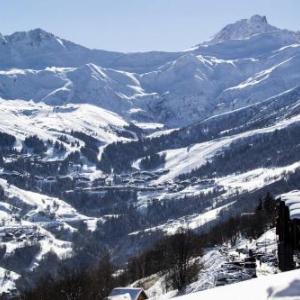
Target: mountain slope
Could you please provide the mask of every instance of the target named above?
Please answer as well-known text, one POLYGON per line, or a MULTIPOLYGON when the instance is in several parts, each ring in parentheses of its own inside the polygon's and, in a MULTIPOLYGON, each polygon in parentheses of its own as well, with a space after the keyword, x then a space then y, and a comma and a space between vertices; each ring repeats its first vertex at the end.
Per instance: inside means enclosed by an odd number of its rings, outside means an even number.
POLYGON ((39 29, 28 32, 21 32, 8 36, 1 36, 0 66, 7 69, 0 72, 0 96, 5 99, 23 99, 55 105, 71 103, 86 103, 93 104, 120 114, 128 120, 158 122, 170 127, 181 127, 217 114, 258 102, 297 86, 299 79, 298 73, 299 57, 299 33, 280 29, 268 24, 266 18, 256 15, 249 19, 241 20, 222 29, 211 41, 199 45, 192 50, 175 53, 138 53, 126 54, 91 50, 64 40, 39 29))
POLYGON ((144 53, 135 53, 129 54, 100 50, 92 50, 60 38, 39 28, 26 32, 17 32, 11 35, 6 36, 0 35, 0 51, 1 55, 0 60, 0 67, 7 69, 12 68, 41 69, 52 66, 63 67, 77 67, 85 64, 92 63, 106 67, 112 67, 117 69, 141 72, 150 70, 178 56, 177 53, 154 52, 144 53))
POLYGON ((3 253, 0 270, 9 270, 14 281, 22 274, 16 285, 32 282, 50 266, 56 269, 61 258, 72 257, 85 268, 97 261, 104 248, 109 250, 114 262, 121 264, 165 234, 171 234, 184 225, 200 232, 215 223, 255 207, 259 198, 270 190, 276 195, 300 188, 299 141, 300 116, 299 33, 279 29, 269 25, 264 17, 256 16, 225 27, 211 40, 186 51, 175 53, 148 52, 126 54, 87 49, 40 30, 36 30, 0 37, 0 220, 4 225, 0 236, 3 253), (28 259, 18 260, 22 252, 28 253, 28 259))
POLYGON ((223 42, 227 40, 241 40, 249 38, 253 35, 278 31, 279 29, 273 26, 269 25, 265 16, 255 15, 249 19, 245 19, 235 22, 237 23, 227 25, 218 33, 214 37, 209 43, 218 43, 223 42))
POLYGON ((0 99, 0 117, 1 115, 0 131, 14 135, 18 141, 24 140, 26 136, 36 135, 46 141, 48 139, 55 140, 60 136, 65 134, 70 135, 71 130, 78 131, 93 135, 103 143, 110 143, 124 138, 117 133, 122 133, 122 130, 126 131, 125 127, 130 126, 127 122, 119 116, 115 114, 98 107, 94 107, 90 105, 69 105, 57 107, 53 107, 42 103, 38 104, 31 102, 19 100, 11 100, 11 101, 0 99))

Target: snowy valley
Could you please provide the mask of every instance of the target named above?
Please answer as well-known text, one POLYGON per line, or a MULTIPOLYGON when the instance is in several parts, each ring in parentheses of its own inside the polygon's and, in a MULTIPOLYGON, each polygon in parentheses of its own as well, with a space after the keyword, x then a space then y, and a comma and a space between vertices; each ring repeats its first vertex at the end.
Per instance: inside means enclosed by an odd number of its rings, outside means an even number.
MULTIPOLYGON (((274 27, 262 16, 256 15, 226 26, 210 40, 180 52, 119 53, 85 48, 39 29, 0 37, 0 293, 14 294, 25 287, 34 287, 36 281, 49 272, 56 274, 62 262, 84 268, 98 262, 100 254, 108 252, 113 262, 122 270, 131 258, 141 254, 162 238, 171 236, 183 228, 202 234, 234 217, 251 213, 256 209, 260 199, 270 192, 278 199, 292 191, 300 190, 300 71, 300 33, 274 27)), ((267 230, 254 240, 241 236, 231 245, 204 246, 203 255, 194 257, 203 267, 196 281, 185 288, 187 294, 214 287, 222 265, 234 260, 232 256, 246 257, 237 250, 253 249, 257 252, 265 252, 266 259, 257 270, 259 277, 279 272, 274 258, 276 254, 276 233, 269 223, 267 230)), ((164 274, 152 274, 142 279, 148 284, 146 289, 153 299, 165 299, 178 295, 176 290, 163 291, 164 274)), ((202 299, 218 299, 211 290, 202 299)), ((230 290, 225 287, 219 289, 220 293, 230 290)), ((275 288, 269 293, 276 298, 275 288)))

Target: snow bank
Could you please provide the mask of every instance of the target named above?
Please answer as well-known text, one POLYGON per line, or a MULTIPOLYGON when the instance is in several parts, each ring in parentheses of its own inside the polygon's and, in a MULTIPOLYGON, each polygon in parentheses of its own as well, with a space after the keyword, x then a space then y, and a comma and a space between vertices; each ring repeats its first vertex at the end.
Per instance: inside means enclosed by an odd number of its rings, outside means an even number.
POLYGON ((299 269, 294 271, 288 272, 276 275, 267 276, 239 283, 195 293, 175 298, 177 300, 222 300, 265 300, 269 299, 296 300, 300 300, 300 273, 299 269))

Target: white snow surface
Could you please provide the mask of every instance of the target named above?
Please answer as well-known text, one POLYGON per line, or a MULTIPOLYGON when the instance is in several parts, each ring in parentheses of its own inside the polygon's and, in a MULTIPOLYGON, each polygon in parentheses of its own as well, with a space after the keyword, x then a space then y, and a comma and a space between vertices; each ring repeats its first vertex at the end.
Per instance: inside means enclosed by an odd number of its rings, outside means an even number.
MULTIPOLYGON (((55 228, 73 232, 77 230, 71 226, 72 222, 83 221, 87 222, 92 231, 98 219, 87 217, 79 213, 71 206, 60 199, 20 189, 6 182, 6 180, 0 179, 0 186, 3 188, 8 199, 8 203, 1 203, 0 208, 0 220, 2 225, 0 231, 6 232, 18 230, 22 231, 24 236, 31 235, 41 236, 42 238, 39 242, 41 247, 41 251, 32 263, 32 268, 34 268, 47 252, 53 251, 58 257, 63 258, 72 254, 72 243, 70 242, 57 239, 47 228, 55 228)), ((14 239, 4 243, 7 249, 6 252, 8 254, 25 244, 26 240, 20 241, 14 239)))
MULTIPOLYGON (((228 274, 226 270, 222 267, 223 264, 231 261, 242 260, 247 256, 239 251, 242 249, 245 250, 253 249, 255 251, 263 253, 273 256, 276 252, 277 246, 275 228, 269 230, 255 240, 249 240, 240 236, 235 244, 236 245, 226 244, 212 248, 204 249, 203 256, 192 259, 193 263, 200 264, 201 266, 197 279, 186 287, 184 291, 185 298, 192 297, 198 292, 213 289, 210 291, 215 291, 216 278, 221 274, 228 274)), ((166 280, 165 275, 160 274, 156 274, 146 278, 142 279, 133 284, 139 286, 143 286, 151 299, 169 299, 175 297, 177 300, 178 291, 174 290, 166 292, 165 288, 166 280)), ((259 263, 257 267, 257 276, 260 278, 269 278, 267 276, 277 273, 278 269, 274 265, 267 263, 259 263)), ((228 286, 234 288, 234 283, 228 286)))
POLYGON ((12 134, 20 141, 24 140, 26 136, 36 135, 44 140, 55 140, 63 134, 68 135, 72 130, 82 132, 91 135, 103 142, 107 143, 119 140, 126 140, 125 138, 119 137, 114 129, 122 128, 128 124, 123 118, 116 114, 99 107, 87 104, 69 104, 61 106, 52 106, 42 103, 35 103, 31 101, 17 100, 8 100, 0 99, 0 131, 12 134))
POLYGON ((252 35, 271 32, 280 30, 273 26, 269 25, 265 16, 255 15, 248 19, 244 19, 228 25, 222 29, 219 33, 218 32, 210 42, 212 43, 216 43, 228 40, 240 40, 248 38, 252 36, 252 35))
POLYGON ((300 270, 296 270, 279 274, 262 277, 222 287, 215 288, 174 298, 180 300, 195 300, 193 299, 214 300, 218 299, 227 300, 242 300, 240 299, 249 300, 266 300, 270 299, 283 300, 300 300, 300 283, 299 278, 300 274, 300 270))
POLYGON ((5 269, 0 267, 0 294, 4 293, 8 293, 14 290, 15 290, 15 286, 14 281, 18 279, 20 276, 20 275, 16 273, 5 269))
POLYGON ((9 36, 2 37, 3 42, 0 46, 0 97, 7 99, 19 99, 56 105, 75 103, 90 103, 141 123, 159 123, 175 128, 189 124, 219 113, 262 101, 267 98, 299 85, 299 77, 300 33, 276 28, 268 23, 266 17, 256 15, 248 19, 244 19, 225 27, 213 39, 190 50, 176 53, 168 53, 156 52, 124 54, 97 50, 93 51, 59 38, 40 29, 27 32, 19 32, 9 36))

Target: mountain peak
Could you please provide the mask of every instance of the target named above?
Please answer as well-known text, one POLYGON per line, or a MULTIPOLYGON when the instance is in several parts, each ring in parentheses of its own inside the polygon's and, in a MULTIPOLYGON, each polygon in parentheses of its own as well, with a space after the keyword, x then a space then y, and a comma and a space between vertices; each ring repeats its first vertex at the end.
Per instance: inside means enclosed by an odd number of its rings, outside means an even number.
POLYGON ((5 36, 6 39, 10 41, 19 41, 24 39, 39 40, 40 40, 52 38, 55 36, 53 34, 46 31, 40 28, 36 28, 36 29, 25 31, 16 32, 10 35, 5 36))
POLYGON ((26 46, 30 45, 32 47, 39 47, 43 45, 48 46, 64 47, 64 40, 61 39, 55 36, 55 35, 40 28, 36 28, 28 31, 23 31, 12 33, 14 34, 4 36, 5 40, 9 43, 13 45, 18 45, 19 48, 21 45, 26 46))
POLYGON ((279 30, 279 29, 269 24, 267 20, 266 16, 257 15, 253 15, 250 19, 243 19, 236 22, 228 25, 223 28, 220 32, 215 35, 211 42, 215 43, 222 42, 228 40, 241 40, 246 39, 256 34, 271 32, 279 30))
POLYGON ((31 35, 35 35, 48 37, 52 37, 55 35, 51 33, 44 30, 45 29, 40 28, 36 28, 31 30, 28 33, 31 35))
POLYGON ((250 19, 247 20, 249 23, 258 25, 261 24, 268 24, 268 22, 266 16, 257 15, 253 15, 250 19))

